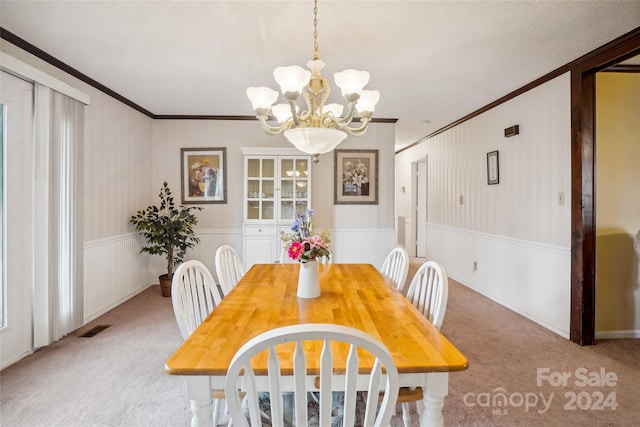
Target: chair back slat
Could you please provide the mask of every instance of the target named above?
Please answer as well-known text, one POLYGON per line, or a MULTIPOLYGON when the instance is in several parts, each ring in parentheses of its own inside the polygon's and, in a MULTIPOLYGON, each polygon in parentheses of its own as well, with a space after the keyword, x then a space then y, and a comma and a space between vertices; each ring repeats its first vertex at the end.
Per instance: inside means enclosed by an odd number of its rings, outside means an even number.
POLYGON ((175 316, 183 339, 186 339, 201 323, 220 302, 222 298, 208 269, 199 261, 192 260, 183 263, 177 268, 172 279, 172 302, 175 316))
POLYGON ((379 427, 388 425, 394 410, 398 395, 399 381, 397 369, 389 352, 384 345, 371 336, 357 329, 333 324, 297 324, 268 331, 250 340, 237 351, 229 367, 225 387, 229 411, 234 425, 249 426, 247 417, 242 408, 238 386, 244 389, 249 405, 249 418, 252 425, 261 425, 258 392, 268 391, 271 402, 271 422, 273 426, 282 425, 285 411, 276 406, 282 402, 282 392, 293 392, 296 425, 305 426, 309 423, 307 404, 308 392, 319 393, 319 426, 331 425, 333 392, 344 392, 344 426, 353 426, 355 421, 357 380, 359 373, 358 349, 374 355, 374 368, 369 377, 367 392, 369 396, 365 413, 366 425, 379 427), (322 342, 319 362, 320 376, 319 389, 307 389, 307 385, 313 383, 307 379, 307 357, 304 346, 305 341, 315 341, 308 348, 319 349, 317 342, 322 342), (268 375, 268 390, 257 390, 257 383, 251 364, 252 358, 269 348, 268 375), (334 378, 335 354, 331 351, 334 342, 351 344, 344 373, 341 367, 339 375, 345 380, 334 378), (283 384, 292 384, 283 378, 278 357, 291 359, 293 370, 293 390, 282 388, 283 384), (288 342, 296 342, 293 354, 288 350, 277 353, 277 345, 288 342), (378 409, 378 396, 382 391, 384 396, 382 404, 378 409))
POLYGON ((443 322, 448 296, 448 278, 445 270, 441 265, 433 261, 427 261, 419 268, 414 277, 407 292, 407 299, 439 330, 443 322))
POLYGON ((332 378, 333 359, 333 355, 329 341, 325 340, 323 343, 323 347, 320 358, 321 373, 320 378, 320 396, 319 400, 320 414, 320 425, 330 425, 331 423, 332 386, 331 382, 332 378))
POLYGON ((396 247, 388 254, 379 271, 394 282, 397 288, 401 291, 404 289, 409 267, 409 256, 406 250, 401 247, 396 247))
POLYGON ((215 262, 216 274, 224 295, 227 295, 245 274, 245 269, 241 261, 239 256, 233 247, 227 245, 223 245, 218 248, 215 255, 215 262))

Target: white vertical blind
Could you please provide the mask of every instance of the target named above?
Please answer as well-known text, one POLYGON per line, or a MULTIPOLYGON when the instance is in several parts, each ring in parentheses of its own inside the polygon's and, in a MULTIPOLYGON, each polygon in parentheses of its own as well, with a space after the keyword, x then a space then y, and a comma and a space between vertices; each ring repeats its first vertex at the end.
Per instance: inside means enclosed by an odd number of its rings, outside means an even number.
POLYGON ((53 316, 52 321, 52 339, 57 339, 80 327, 83 321, 83 301, 82 270, 83 260, 81 199, 82 189, 82 146, 84 127, 84 104, 54 90, 51 100, 51 204, 50 277, 51 304, 53 316))

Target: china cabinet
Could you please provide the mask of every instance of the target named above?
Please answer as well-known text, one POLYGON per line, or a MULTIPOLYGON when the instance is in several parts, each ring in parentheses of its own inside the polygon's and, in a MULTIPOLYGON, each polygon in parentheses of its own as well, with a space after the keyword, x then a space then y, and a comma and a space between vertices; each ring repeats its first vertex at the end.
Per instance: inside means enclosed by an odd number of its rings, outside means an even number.
POLYGON ((244 162, 244 188, 243 259, 246 269, 257 263, 272 263, 279 260, 281 248, 280 230, 289 231, 297 213, 304 213, 311 205, 311 156, 305 155, 294 149, 243 148, 244 162))

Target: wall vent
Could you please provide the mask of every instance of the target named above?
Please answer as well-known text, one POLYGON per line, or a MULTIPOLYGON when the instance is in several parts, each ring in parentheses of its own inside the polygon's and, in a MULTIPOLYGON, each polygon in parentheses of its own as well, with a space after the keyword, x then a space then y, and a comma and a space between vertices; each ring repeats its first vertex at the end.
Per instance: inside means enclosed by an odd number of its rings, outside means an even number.
POLYGON ((111 326, 109 325, 97 325, 91 329, 79 336, 79 337, 84 338, 89 338, 94 336, 111 326))

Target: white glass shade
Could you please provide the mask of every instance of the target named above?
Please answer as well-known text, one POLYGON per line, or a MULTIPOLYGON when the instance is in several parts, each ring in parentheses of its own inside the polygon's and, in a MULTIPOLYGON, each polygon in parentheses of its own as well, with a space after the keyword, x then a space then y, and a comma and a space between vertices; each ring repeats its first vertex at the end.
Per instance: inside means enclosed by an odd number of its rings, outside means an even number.
MULTIPOLYGON (((289 104, 276 104, 271 107, 271 111, 276 118, 279 123, 283 123, 292 118, 291 108, 289 104)), ((296 112, 298 112, 299 108, 296 104, 296 112)))
POLYGON ((372 113, 375 111, 375 106, 379 100, 380 96, 379 91, 363 90, 361 95, 358 101, 357 100, 356 108, 359 113, 366 111, 372 113))
POLYGON ((295 128, 284 132, 285 138, 299 150, 308 154, 323 154, 331 151, 341 142, 346 138, 347 134, 340 130, 328 128, 295 128))
POLYGON ((292 92, 301 93, 304 86, 309 83, 311 72, 299 66, 291 66, 287 67, 277 67, 273 73, 275 79, 280 86, 282 93, 292 92))
POLYGON ((341 89, 343 96, 354 94, 361 94, 364 87, 369 82, 369 73, 366 71, 361 71, 350 69, 333 74, 337 86, 341 89))
POLYGON ((260 109, 266 109, 268 110, 271 106, 277 99, 279 95, 277 91, 271 89, 266 87, 249 87, 246 92, 248 97, 252 103, 254 111, 260 109))
POLYGON ((332 103, 324 105, 323 109, 323 113, 325 113, 329 112, 333 114, 333 116, 337 118, 341 116, 343 111, 343 105, 335 103, 332 103))

